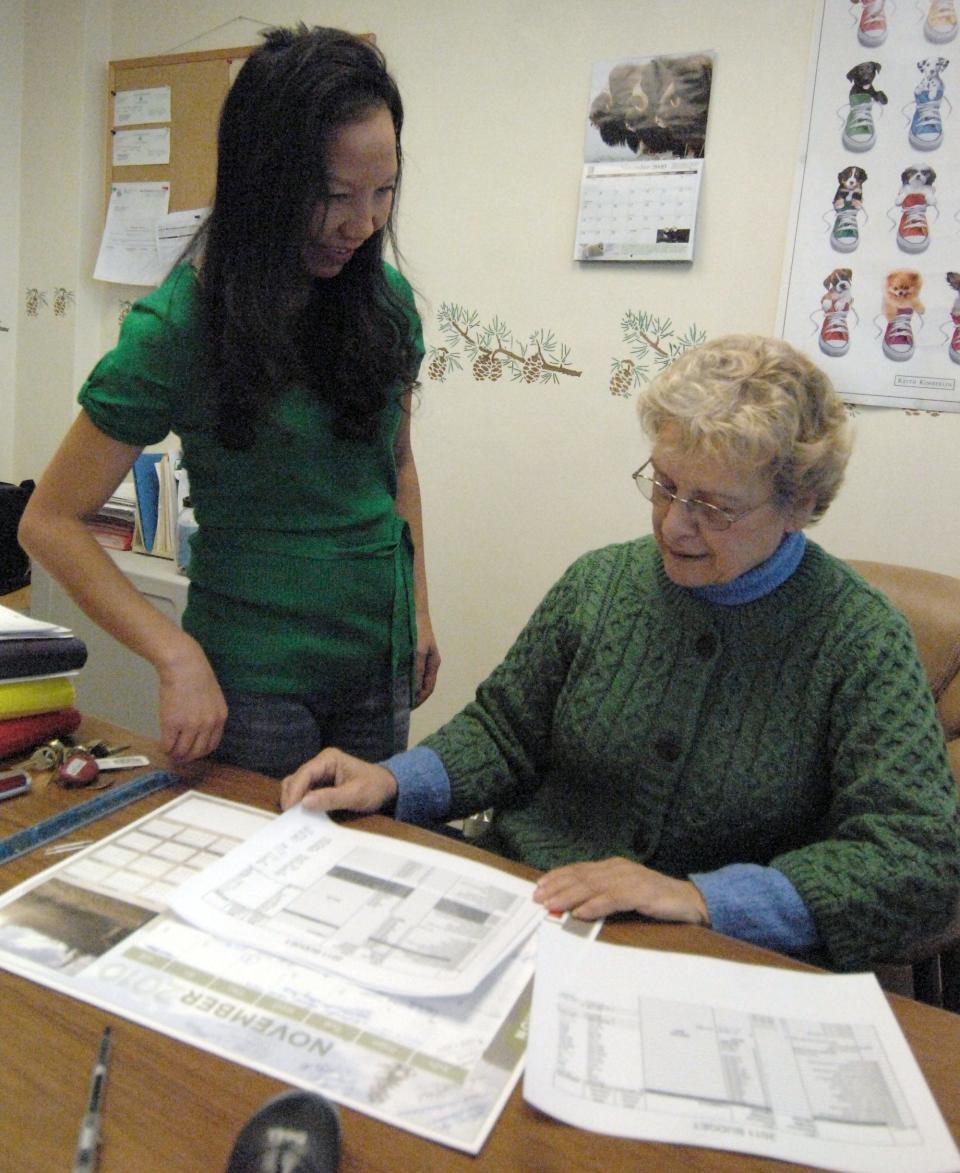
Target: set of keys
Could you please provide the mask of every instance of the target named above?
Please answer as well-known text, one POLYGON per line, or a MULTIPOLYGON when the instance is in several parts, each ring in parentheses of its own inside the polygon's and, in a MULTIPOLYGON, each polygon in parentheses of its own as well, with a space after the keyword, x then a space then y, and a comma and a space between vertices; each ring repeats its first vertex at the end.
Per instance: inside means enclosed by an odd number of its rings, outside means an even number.
POLYGON ((123 751, 129 749, 129 745, 110 745, 102 739, 88 745, 74 744, 58 739, 54 739, 35 749, 34 753, 18 768, 31 774, 38 773, 52 773, 59 785, 68 788, 79 788, 89 786, 102 788, 110 785, 110 781, 97 781, 101 773, 114 770, 130 769, 149 764, 149 758, 142 755, 124 755, 123 751))

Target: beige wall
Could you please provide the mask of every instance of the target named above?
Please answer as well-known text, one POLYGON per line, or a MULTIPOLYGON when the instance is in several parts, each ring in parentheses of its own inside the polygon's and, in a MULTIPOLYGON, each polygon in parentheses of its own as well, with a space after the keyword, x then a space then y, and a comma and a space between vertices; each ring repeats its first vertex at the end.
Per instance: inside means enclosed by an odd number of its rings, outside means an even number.
MULTIPOLYGON (((447 302, 475 311, 483 325, 498 316, 521 342, 542 329, 570 348, 569 365, 583 373, 548 386, 474 380, 469 363, 440 384, 422 371, 423 391, 414 431, 423 490, 434 619, 445 658, 438 694, 415 719, 414 735, 424 734, 468 699, 476 682, 498 660, 537 600, 578 552, 648 530, 648 519, 628 476, 647 454, 632 404, 607 391, 612 360, 629 355, 621 325, 625 312, 643 310, 671 318, 679 334, 694 322, 711 336, 733 330, 771 332, 775 329, 780 275, 804 110, 810 33, 816 0, 724 0, 680 5, 673 0, 545 0, 486 0, 356 0, 289 4, 259 0, 257 17, 282 23, 298 19, 375 32, 404 93, 406 173, 399 220, 406 269, 420 294, 427 344, 443 345, 436 312, 447 302), (717 53, 696 260, 690 265, 583 266, 571 261, 591 64, 604 58, 704 49, 717 53)), ((67 322, 19 317, 16 452, 8 477, 38 473, 70 416, 78 378, 115 336, 119 300, 132 292, 91 281, 99 224, 103 108, 95 91, 110 59, 254 42, 258 25, 235 17, 235 6, 210 0, 168 0, 162 7, 125 0, 30 0, 25 25, 20 287, 75 283, 77 301, 67 322), (52 133, 62 107, 75 111, 75 134, 52 133)), ((844 492, 814 535, 839 555, 901 561, 960 575, 955 503, 960 499, 960 415, 908 416, 901 411, 861 409, 857 419, 858 442, 844 492)))
POLYGON ((5 132, 0 138, 0 173, 4 178, 0 186, 0 280, 0 361, 0 479, 10 479, 14 463, 14 442, 15 384, 18 307, 22 300, 19 294, 20 248, 20 162, 24 51, 23 46, 24 0, 3 0, 0 10, 4 25, 3 34, 0 38, 0 107, 6 114, 5 132))

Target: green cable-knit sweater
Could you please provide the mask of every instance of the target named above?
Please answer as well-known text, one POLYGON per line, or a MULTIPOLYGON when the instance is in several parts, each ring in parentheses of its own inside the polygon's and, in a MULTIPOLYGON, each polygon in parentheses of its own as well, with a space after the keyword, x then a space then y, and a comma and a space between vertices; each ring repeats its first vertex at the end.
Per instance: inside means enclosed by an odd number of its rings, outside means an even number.
POLYGON ((622 855, 677 877, 743 862, 776 867, 791 881, 813 917, 829 962, 838 969, 860 968, 893 956, 910 942, 945 925, 960 887, 960 829, 956 791, 930 692, 907 622, 880 592, 811 541, 795 574, 771 593, 749 604, 724 606, 706 602, 668 580, 651 537, 586 554, 574 563, 539 606, 508 655, 462 713, 422 743, 439 754, 450 780, 453 818, 494 805, 495 829, 483 845, 541 868, 622 855))

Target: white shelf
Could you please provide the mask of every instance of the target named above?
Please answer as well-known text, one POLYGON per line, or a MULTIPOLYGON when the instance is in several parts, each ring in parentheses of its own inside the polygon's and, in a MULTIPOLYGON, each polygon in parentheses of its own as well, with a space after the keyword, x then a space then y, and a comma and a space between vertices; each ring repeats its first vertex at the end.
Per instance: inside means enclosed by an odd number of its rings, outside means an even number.
MULTIPOLYGON (((33 563, 30 593, 30 612, 34 617, 70 627, 87 645, 88 659, 76 679, 77 706, 83 713, 115 722, 135 732, 155 737, 159 735, 157 677, 151 665, 131 652, 98 627, 81 611, 58 584, 39 564, 33 563)), ((129 580, 160 611, 179 624, 187 601, 188 579, 177 572, 173 561, 133 552, 109 550, 110 555, 129 580)))

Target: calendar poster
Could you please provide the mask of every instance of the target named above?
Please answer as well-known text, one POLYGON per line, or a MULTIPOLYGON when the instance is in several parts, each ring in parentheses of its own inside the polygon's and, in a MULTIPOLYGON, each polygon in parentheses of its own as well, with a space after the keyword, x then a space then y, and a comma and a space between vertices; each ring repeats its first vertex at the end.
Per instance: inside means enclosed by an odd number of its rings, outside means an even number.
POLYGON ((713 53, 702 52, 683 56, 632 58, 599 62, 593 67, 574 258, 585 261, 692 260, 697 212, 705 153, 706 130, 713 70, 713 53))
POLYGON ((960 42, 955 5, 891 3, 880 0, 827 0, 819 6, 814 24, 810 93, 790 240, 786 257, 781 298, 781 333, 826 370, 843 398, 851 403, 930 411, 960 411, 960 67, 960 42))

